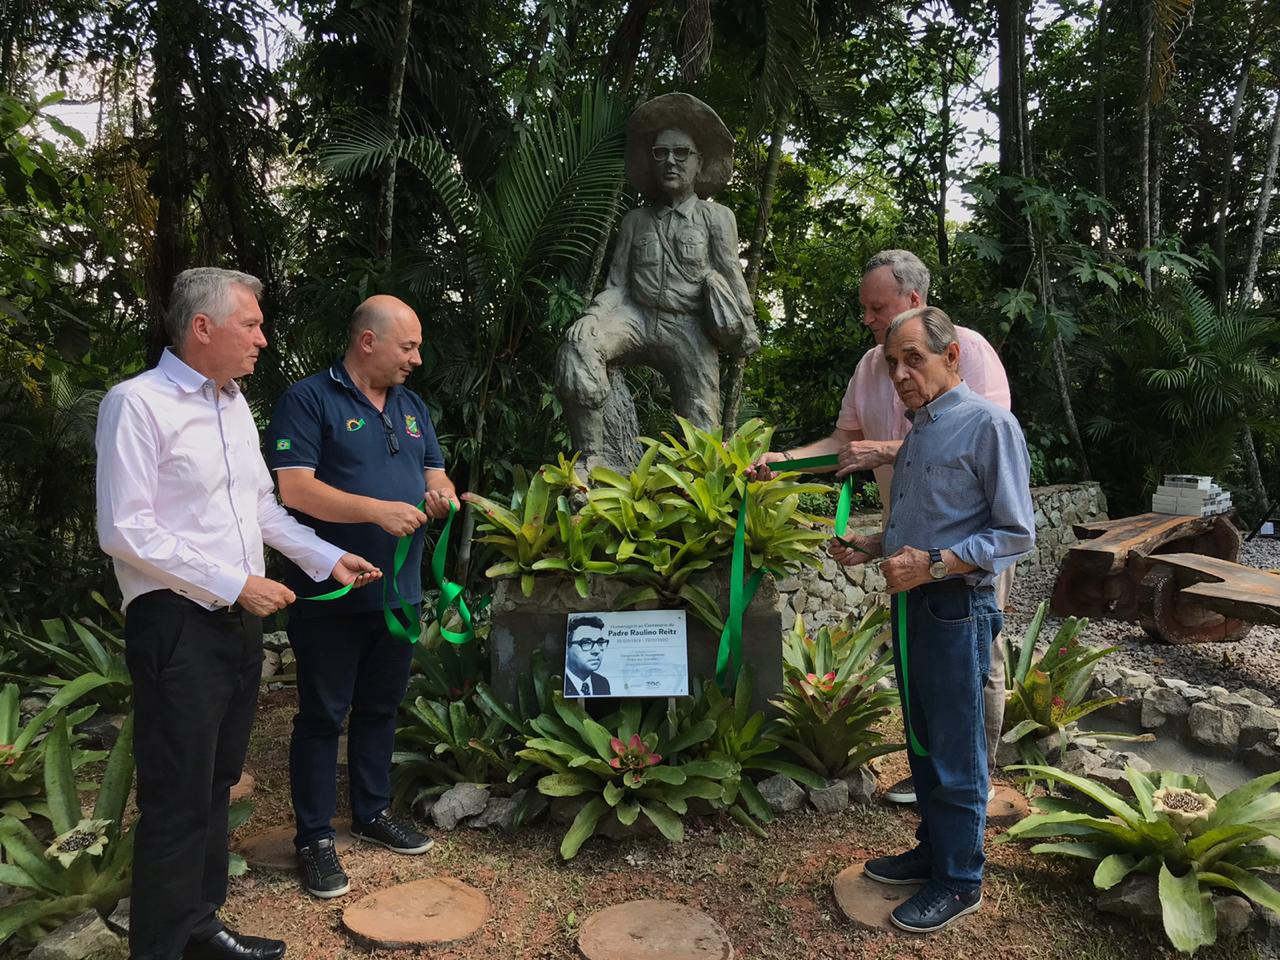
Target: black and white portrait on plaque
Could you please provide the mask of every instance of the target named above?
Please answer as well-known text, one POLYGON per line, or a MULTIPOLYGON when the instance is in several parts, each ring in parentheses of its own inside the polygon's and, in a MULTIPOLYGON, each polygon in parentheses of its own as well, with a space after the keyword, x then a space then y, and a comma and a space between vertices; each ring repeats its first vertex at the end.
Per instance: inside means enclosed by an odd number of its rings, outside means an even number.
POLYGON ((564 696, 580 698, 609 697, 672 697, 688 695, 687 639, 685 613, 681 610, 650 610, 642 611, 572 613, 567 619, 564 670, 564 696))

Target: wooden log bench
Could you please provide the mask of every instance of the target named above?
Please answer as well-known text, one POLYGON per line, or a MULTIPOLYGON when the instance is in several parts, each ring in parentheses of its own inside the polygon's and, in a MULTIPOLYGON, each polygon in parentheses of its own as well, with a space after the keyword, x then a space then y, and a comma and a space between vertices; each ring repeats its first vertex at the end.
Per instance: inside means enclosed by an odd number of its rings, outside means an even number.
POLYGON ((1228 516, 1194 517, 1148 513, 1125 518, 1074 525, 1073 529, 1079 540, 1065 556, 1050 603, 1054 614, 1136 620, 1150 633, 1170 643, 1236 640, 1248 632, 1252 622, 1269 622, 1280 606, 1269 606, 1280 599, 1267 594, 1258 578, 1272 576, 1237 564, 1241 538, 1228 516))

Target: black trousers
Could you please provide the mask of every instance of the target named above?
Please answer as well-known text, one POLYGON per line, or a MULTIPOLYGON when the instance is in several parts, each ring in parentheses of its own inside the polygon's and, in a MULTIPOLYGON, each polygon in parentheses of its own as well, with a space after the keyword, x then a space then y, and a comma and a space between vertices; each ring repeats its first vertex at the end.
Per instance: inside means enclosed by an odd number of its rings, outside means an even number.
POLYGON ((322 617, 291 617, 287 628, 297 667, 298 712, 295 716, 290 746, 290 779, 296 823, 295 844, 300 847, 335 833, 331 824, 336 808, 336 765, 339 739, 345 719, 348 723, 348 766, 351 808, 354 821, 367 822, 391 805, 390 771, 398 708, 407 688, 412 656, 411 645, 389 634, 381 611, 322 617))
POLYGON ((132 960, 177 960, 188 943, 209 939, 223 928, 216 914, 227 894, 229 790, 241 776, 255 710, 262 663, 262 620, 245 612, 211 611, 170 591, 161 589, 135 598, 126 609, 126 660, 132 678, 135 719, 134 745, 140 818, 136 827, 131 897, 130 950, 132 960))

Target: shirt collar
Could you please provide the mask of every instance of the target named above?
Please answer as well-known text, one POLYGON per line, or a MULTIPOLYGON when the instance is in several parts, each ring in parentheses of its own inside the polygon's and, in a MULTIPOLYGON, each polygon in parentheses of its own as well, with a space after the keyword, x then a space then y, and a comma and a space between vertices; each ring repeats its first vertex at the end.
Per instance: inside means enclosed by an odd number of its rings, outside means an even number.
MULTIPOLYGON (((329 375, 332 380, 350 391, 360 399, 367 403, 369 399, 365 395, 354 383, 342 360, 338 358, 329 369, 329 375)), ((387 388, 387 400, 389 404, 397 388, 393 385, 387 388)))
MULTIPOLYGON (((958 385, 952 388, 921 408, 929 414, 930 420, 936 421, 948 410, 962 403, 972 395, 972 391, 962 380, 958 385)), ((918 411, 907 410, 905 415, 914 423, 918 411)))
POLYGON ((659 210, 660 217, 664 219, 671 213, 677 213, 686 220, 690 219, 694 208, 698 200, 696 193, 695 193, 679 204, 674 206, 665 206, 659 210))
MULTIPOLYGON (((171 348, 166 346, 156 367, 181 390, 190 395, 201 390, 207 385, 213 383, 212 379, 191 367, 174 353, 171 348)), ((230 380, 223 389, 229 396, 234 397, 240 392, 236 380, 230 380)))

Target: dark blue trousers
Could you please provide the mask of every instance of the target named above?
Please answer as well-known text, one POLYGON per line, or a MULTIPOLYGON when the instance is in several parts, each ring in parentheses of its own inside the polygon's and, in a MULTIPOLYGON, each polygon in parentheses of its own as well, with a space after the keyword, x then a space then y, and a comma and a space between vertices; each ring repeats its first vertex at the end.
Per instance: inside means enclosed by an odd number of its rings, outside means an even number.
POLYGON ((411 658, 410 645, 389 635, 381 611, 325 617, 290 618, 288 637, 296 658, 298 703, 290 745, 291 792, 296 822, 295 844, 302 846, 335 833, 331 822, 336 810, 336 773, 338 741, 348 715, 348 769, 352 818, 358 822, 367 821, 391 805, 390 769, 398 707, 407 687, 411 658))
POLYGON ((989 781, 983 690, 989 668, 991 641, 1000 632, 1003 621, 991 589, 953 588, 949 582, 946 587, 929 584, 892 597, 894 660, 907 731, 908 755, 921 818, 917 836, 920 849, 932 856, 933 879, 959 889, 971 889, 981 884, 985 859, 983 848, 989 781))

